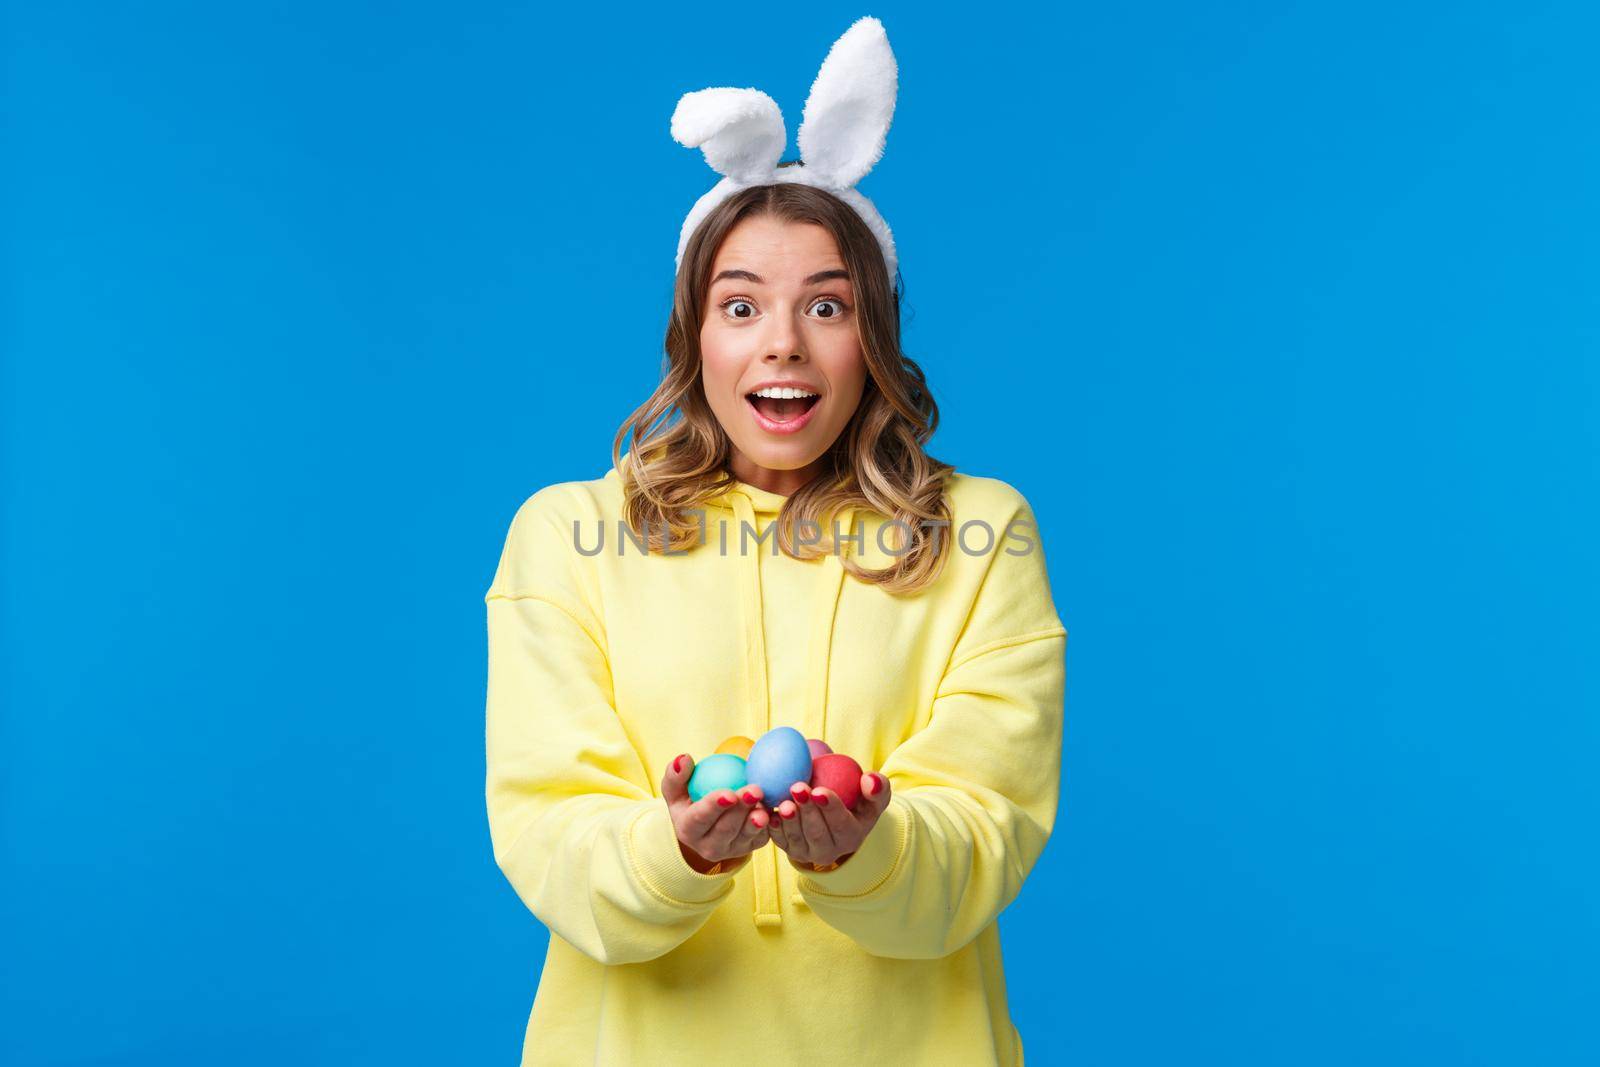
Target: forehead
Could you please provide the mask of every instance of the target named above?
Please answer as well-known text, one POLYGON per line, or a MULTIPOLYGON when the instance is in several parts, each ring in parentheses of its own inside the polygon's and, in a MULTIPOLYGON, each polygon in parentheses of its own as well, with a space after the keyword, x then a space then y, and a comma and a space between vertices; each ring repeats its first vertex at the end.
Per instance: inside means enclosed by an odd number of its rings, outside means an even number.
POLYGON ((822 270, 842 268, 843 264, 836 242, 827 229, 815 223, 782 220, 768 214, 742 219, 726 236, 713 261, 711 276, 724 270, 739 269, 750 271, 770 282, 799 279, 822 270))

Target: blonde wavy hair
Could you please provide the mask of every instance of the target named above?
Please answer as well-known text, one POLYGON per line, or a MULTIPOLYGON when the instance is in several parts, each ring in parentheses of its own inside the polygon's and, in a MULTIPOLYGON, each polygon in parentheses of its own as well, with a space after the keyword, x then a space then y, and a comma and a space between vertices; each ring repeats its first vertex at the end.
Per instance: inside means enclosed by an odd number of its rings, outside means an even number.
POLYGON ((700 541, 700 523, 685 513, 699 509, 734 483, 728 466, 733 445, 703 394, 699 340, 714 258, 728 233, 743 219, 763 215, 820 225, 832 234, 854 287, 858 335, 869 373, 859 407, 824 457, 824 471, 786 499, 778 518, 777 544, 786 555, 804 561, 839 549, 830 534, 817 541, 795 539, 796 529, 831 531, 841 508, 869 509, 892 522, 895 563, 879 570, 862 567, 847 554, 840 559, 848 573, 893 593, 914 592, 938 577, 948 557, 950 515, 945 482, 955 468, 930 456, 923 447, 938 426, 938 409, 921 368, 900 349, 900 289, 890 280, 879 244, 853 208, 824 190, 795 182, 749 187, 721 202, 696 229, 686 246, 677 277, 666 335, 662 380, 651 396, 624 421, 613 442, 612 459, 625 487, 624 515, 632 531, 655 551, 683 551, 700 541), (625 457, 621 447, 632 436, 632 445, 625 457))

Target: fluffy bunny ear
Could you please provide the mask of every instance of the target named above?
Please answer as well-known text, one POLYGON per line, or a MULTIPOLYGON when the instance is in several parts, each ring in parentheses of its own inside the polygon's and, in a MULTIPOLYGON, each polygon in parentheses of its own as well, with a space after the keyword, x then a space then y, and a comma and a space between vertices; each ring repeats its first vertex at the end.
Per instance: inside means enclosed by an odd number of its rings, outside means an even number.
POLYGON ((771 173, 782 155, 786 142, 786 132, 780 109, 768 95, 755 89, 709 88, 685 94, 680 100, 671 119, 671 134, 675 140, 687 147, 701 147, 708 165, 718 173, 739 181, 755 181, 771 173))
POLYGON ((805 168, 840 188, 849 188, 865 176, 880 158, 895 106, 897 89, 897 65, 882 24, 874 17, 864 17, 852 25, 832 46, 819 71, 806 102, 797 138, 805 168))

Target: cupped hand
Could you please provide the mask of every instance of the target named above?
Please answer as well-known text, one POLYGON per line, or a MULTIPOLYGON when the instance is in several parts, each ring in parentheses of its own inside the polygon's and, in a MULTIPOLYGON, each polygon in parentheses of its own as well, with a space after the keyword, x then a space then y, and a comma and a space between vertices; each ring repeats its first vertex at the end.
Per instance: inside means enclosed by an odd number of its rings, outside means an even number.
POLYGON ((854 811, 847 809, 836 793, 825 787, 812 788, 803 783, 795 783, 791 788, 791 797, 778 805, 769 830, 772 842, 786 852, 791 860, 802 865, 823 866, 846 860, 858 850, 889 804, 891 790, 887 776, 875 772, 861 775, 861 797, 854 811))
POLYGON ((695 870, 704 873, 718 861, 745 856, 766 843, 772 818, 762 805, 763 796, 759 786, 748 785, 735 792, 727 789, 717 790, 696 801, 691 801, 686 787, 695 767, 692 757, 685 753, 676 758, 668 767, 662 779, 662 794, 669 809, 685 861, 695 870))

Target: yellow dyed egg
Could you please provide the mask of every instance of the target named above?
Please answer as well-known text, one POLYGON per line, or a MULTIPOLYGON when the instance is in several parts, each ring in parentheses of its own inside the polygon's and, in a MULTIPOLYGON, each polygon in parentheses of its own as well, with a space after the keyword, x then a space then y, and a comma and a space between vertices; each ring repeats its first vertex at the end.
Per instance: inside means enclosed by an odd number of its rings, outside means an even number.
POLYGON ((724 740, 715 750, 715 754, 734 754, 742 759, 747 759, 754 742, 751 738, 741 735, 734 735, 724 740))

